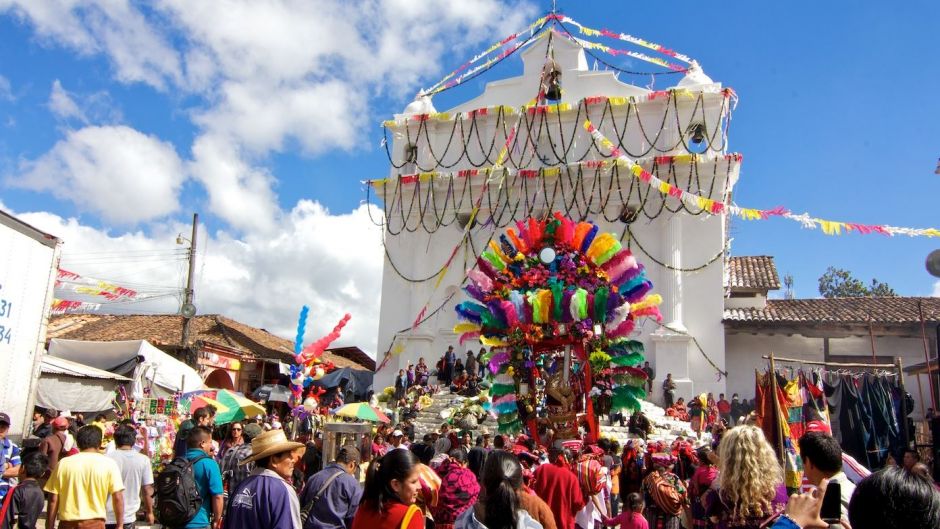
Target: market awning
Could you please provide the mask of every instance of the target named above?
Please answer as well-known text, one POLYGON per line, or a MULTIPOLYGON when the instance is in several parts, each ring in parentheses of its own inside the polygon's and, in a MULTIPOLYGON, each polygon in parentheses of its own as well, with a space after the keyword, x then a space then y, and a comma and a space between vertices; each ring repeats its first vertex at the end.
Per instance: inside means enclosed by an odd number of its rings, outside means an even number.
POLYGON ((36 405, 45 408, 83 412, 96 412, 111 409, 116 389, 121 385, 131 382, 130 378, 62 358, 44 355, 41 361, 41 372, 36 391, 36 405))
POLYGON ((204 388, 203 380, 194 369, 152 345, 145 340, 119 341, 112 342, 52 339, 49 346, 50 355, 133 378, 132 394, 138 398, 142 397, 144 387, 151 386, 151 394, 156 397, 167 396, 177 392, 190 392, 204 388))

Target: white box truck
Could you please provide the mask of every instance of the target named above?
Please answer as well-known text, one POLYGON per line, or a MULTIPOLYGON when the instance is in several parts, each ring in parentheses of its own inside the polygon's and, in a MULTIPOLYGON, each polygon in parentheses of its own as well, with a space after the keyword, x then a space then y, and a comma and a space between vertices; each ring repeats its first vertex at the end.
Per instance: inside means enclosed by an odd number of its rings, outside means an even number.
POLYGON ((46 336, 58 266, 61 241, 56 237, 43 232, 0 210, 0 411, 10 414, 11 424, 8 436, 18 442, 29 429, 41 359, 44 352, 46 336))

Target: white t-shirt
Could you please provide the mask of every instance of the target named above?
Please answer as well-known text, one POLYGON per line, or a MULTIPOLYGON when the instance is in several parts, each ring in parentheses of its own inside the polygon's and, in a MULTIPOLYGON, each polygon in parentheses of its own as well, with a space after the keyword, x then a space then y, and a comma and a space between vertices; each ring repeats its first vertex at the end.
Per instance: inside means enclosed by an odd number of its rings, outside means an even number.
MULTIPOLYGON (((150 460, 145 456, 133 450, 126 450, 118 449, 106 455, 117 463, 125 487, 123 492, 124 498, 124 518, 122 525, 136 521, 136 514, 141 506, 141 490, 143 486, 153 485, 154 479, 150 460)), ((107 509, 106 524, 116 524, 112 502, 108 500, 107 509)))

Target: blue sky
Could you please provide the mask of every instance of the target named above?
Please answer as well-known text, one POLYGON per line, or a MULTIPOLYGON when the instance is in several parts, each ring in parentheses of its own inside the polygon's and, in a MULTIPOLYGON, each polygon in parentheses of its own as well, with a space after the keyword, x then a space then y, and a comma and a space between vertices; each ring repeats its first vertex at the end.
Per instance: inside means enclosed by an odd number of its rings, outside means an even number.
MULTIPOLYGON (((258 299, 278 290, 278 266, 261 257, 263 246, 307 220, 325 233, 319 241, 280 247, 297 260, 284 282, 304 281, 304 268, 328 253, 348 254, 325 234, 363 217, 361 180, 385 176, 388 168, 378 123, 404 107, 419 88, 430 85, 493 40, 523 27, 550 3, 502 3, 492 0, 461 3, 373 0, 360 3, 287 1, 269 9, 243 1, 222 6, 165 0, 143 9, 138 3, 79 2, 68 11, 48 7, 47 2, 0 1, 0 200, 4 207, 73 237, 65 252, 100 251, 118 255, 122 248, 167 248, 195 210, 201 211, 216 257, 200 277, 201 285, 224 293, 206 295, 207 306, 284 330, 302 300, 280 305, 258 299), (109 146, 117 141, 140 147, 128 156, 146 170, 111 159, 109 146), (80 171, 110 174, 97 189, 80 171), (258 254, 244 262, 232 241, 251 247, 258 254), (316 201, 324 208, 299 208, 304 200, 316 201), (118 191, 135 195, 125 202, 118 191)), ((708 76, 735 89, 741 98, 731 128, 731 149, 746 155, 734 200, 743 207, 769 208, 780 205, 826 219, 916 227, 940 226, 936 210, 940 179, 933 171, 940 152, 940 103, 934 95, 940 79, 937 63, 939 5, 935 2, 736 2, 727 4, 630 2, 560 1, 559 10, 589 26, 627 32, 698 58, 708 76)), ((940 241, 871 235, 826 236, 786 220, 736 221, 733 225, 733 255, 774 254, 780 272, 793 274, 798 297, 816 296, 816 279, 829 264, 848 269, 864 280, 877 277, 905 295, 932 295, 935 281, 924 271, 923 259, 940 241)), ((362 265, 347 283, 339 278, 319 278, 342 284, 333 292, 314 284, 305 295, 323 304, 324 333, 350 294, 364 310, 378 287, 372 266, 362 265)), ((484 83, 522 70, 516 57, 478 79, 434 99, 438 109, 479 94, 484 83)), ((371 242, 360 260, 375 258, 377 234, 364 228, 359 233, 371 242)), ((111 268, 86 266, 85 274, 116 274, 118 258, 111 268)), ((350 331, 363 339, 375 325, 361 322, 350 331)), ((179 279, 175 268, 158 282, 171 284, 179 279)))

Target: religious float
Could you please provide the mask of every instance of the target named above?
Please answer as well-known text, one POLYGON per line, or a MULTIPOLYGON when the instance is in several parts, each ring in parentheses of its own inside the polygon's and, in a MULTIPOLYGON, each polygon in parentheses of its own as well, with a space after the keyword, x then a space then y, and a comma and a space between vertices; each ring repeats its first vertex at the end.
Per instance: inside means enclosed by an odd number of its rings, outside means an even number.
POLYGON ((557 212, 547 219, 530 218, 517 223, 518 232, 510 227, 479 256, 476 267, 467 272, 471 282, 464 289, 473 300, 460 303, 455 309, 464 321, 453 329, 460 334, 460 342, 475 338, 491 348, 483 358, 492 380, 490 394, 500 433, 516 434, 526 428, 532 438, 539 438, 540 423, 554 432, 553 438, 563 440, 581 437, 578 426, 583 422, 588 440, 598 439, 597 414, 639 409, 647 375, 638 366, 643 360, 643 344, 629 337, 640 317, 651 316, 659 319, 659 295, 649 295, 652 285, 647 279, 643 267, 612 233, 599 233, 598 226, 590 222, 575 222, 557 212))

